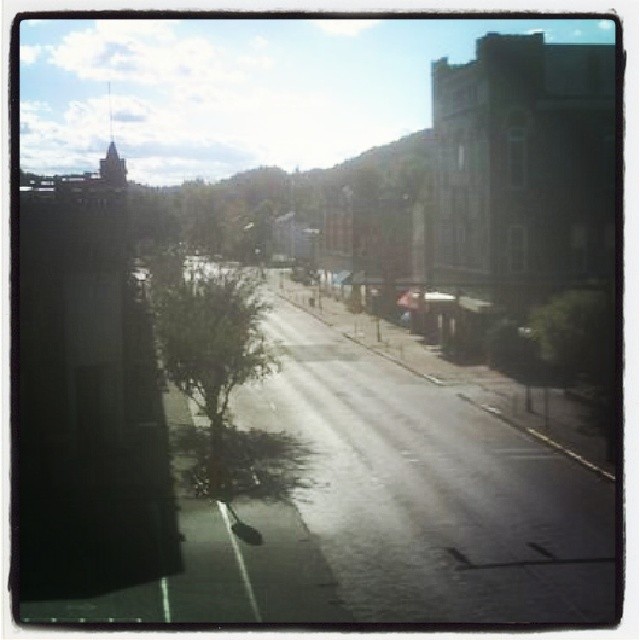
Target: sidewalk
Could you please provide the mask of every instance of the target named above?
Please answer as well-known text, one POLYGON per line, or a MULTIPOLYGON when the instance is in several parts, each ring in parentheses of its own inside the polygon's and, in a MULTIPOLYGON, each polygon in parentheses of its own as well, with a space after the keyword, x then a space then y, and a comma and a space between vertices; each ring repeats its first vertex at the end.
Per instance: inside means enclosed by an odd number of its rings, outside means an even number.
POLYGON ((208 422, 191 407, 186 396, 165 377, 161 356, 144 306, 137 306, 130 320, 127 346, 131 369, 126 391, 134 425, 127 446, 82 471, 96 481, 78 483, 74 495, 44 493, 32 510, 39 516, 29 521, 29 539, 22 537, 30 585, 23 581, 17 619, 29 625, 154 624, 201 624, 216 628, 221 624, 258 625, 263 622, 308 624, 353 622, 340 599, 337 585, 313 535, 309 532, 293 504, 284 500, 261 500, 237 497, 227 506, 205 497, 196 497, 192 479, 192 469, 198 459, 195 450, 186 449, 180 436, 193 431, 194 424, 206 431, 208 422), (262 537, 259 546, 237 536, 232 530, 236 515, 262 537))
POLYGON ((489 413, 549 444, 609 480, 615 480, 615 465, 607 459, 606 440, 597 430, 586 426, 587 408, 580 402, 566 396, 562 389, 551 388, 546 391, 539 388, 530 388, 531 410, 527 411, 525 405, 527 390, 523 384, 485 365, 458 365, 441 357, 439 347, 424 344, 421 336, 414 335, 407 329, 365 313, 357 314, 350 313, 343 302, 324 294, 318 304, 318 287, 292 282, 287 275, 281 279, 271 272, 269 284, 277 294, 352 340, 424 378, 433 384, 445 386, 459 385, 461 398, 489 413), (316 299, 313 307, 309 303, 310 298, 316 299))
POLYGON ((165 621, 180 623, 209 623, 254 625, 262 623, 349 623, 353 620, 341 604, 336 584, 315 541, 293 505, 282 501, 264 501, 242 497, 233 500, 228 507, 206 497, 196 497, 190 477, 193 466, 197 460, 195 453, 185 452, 176 445, 181 435, 195 424, 206 430, 206 420, 197 414, 187 397, 170 382, 164 394, 164 404, 171 445, 171 465, 182 543, 183 572, 166 578, 165 621), (235 513, 242 522, 258 532, 262 539, 262 544, 252 544, 241 539, 231 531, 235 513))

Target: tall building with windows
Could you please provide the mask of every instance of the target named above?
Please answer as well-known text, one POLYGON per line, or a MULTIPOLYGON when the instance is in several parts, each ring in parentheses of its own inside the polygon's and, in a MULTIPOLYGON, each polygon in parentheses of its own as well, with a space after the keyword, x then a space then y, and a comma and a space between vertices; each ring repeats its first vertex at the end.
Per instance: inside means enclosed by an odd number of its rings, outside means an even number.
POLYGON ((432 89, 434 128, 438 147, 434 233, 434 281, 438 287, 456 294, 458 319, 482 325, 477 316, 496 311, 525 323, 530 308, 547 300, 550 294, 571 287, 612 279, 615 267, 616 163, 616 47, 607 45, 561 45, 545 43, 543 35, 509 36, 489 34, 478 40, 476 59, 466 64, 451 65, 446 58, 432 63, 432 89))

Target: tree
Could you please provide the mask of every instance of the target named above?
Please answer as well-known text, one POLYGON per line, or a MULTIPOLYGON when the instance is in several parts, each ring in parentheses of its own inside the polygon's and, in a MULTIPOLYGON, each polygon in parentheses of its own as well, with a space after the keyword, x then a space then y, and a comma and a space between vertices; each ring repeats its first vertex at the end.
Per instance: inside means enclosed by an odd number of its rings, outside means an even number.
POLYGON ((607 437, 609 459, 614 457, 615 438, 617 431, 616 394, 616 313, 613 296, 605 291, 568 291, 555 297, 546 305, 535 310, 531 317, 531 328, 540 345, 542 358, 552 362, 562 368, 570 382, 580 375, 593 388, 593 417, 607 437))
POLYGON ((238 274, 198 284, 196 288, 188 283, 162 288, 153 295, 158 335, 164 350, 165 362, 172 381, 193 399, 210 421, 209 477, 212 487, 223 488, 228 481, 224 473, 223 433, 226 428, 225 420, 230 394, 233 388, 250 379, 261 379, 270 373, 276 363, 260 329, 260 321, 269 307, 258 295, 256 282, 238 274))
POLYGON ((581 374, 591 383, 597 386, 601 386, 612 378, 615 365, 614 341, 615 311, 614 305, 609 305, 606 294, 600 291, 577 291, 573 290, 553 297, 547 305, 535 309, 531 316, 531 326, 534 337, 538 339, 543 359, 550 361, 562 368, 571 379, 581 374))

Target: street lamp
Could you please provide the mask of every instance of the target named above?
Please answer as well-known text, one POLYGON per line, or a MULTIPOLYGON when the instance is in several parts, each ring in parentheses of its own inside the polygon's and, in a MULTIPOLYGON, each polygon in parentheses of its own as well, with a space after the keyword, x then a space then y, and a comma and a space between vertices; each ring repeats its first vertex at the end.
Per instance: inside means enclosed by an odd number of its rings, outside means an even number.
POLYGON ((319 259, 318 254, 319 246, 318 248, 320 230, 316 228, 306 228, 302 231, 306 234, 311 237, 313 245, 314 264, 317 277, 318 287, 318 306, 319 310, 322 310, 321 297, 320 276, 319 271, 319 259))
POLYGON ((380 292, 377 288, 372 290, 372 296, 376 299, 375 308, 376 330, 377 338, 377 342, 382 342, 381 338, 380 323, 380 319, 378 305, 377 300, 379 300, 379 296, 380 292))

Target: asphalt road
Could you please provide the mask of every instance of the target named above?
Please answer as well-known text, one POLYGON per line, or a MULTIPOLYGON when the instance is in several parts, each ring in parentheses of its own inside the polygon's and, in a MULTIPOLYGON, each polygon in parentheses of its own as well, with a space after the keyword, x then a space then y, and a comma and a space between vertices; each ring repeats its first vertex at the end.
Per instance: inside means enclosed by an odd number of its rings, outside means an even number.
POLYGON ((307 443, 313 452, 307 463, 308 487, 294 489, 293 501, 321 549, 336 580, 340 598, 357 621, 368 623, 508 623, 597 624, 614 622, 616 609, 615 486, 459 398, 465 387, 437 387, 357 345, 291 304, 274 296, 274 308, 264 327, 282 355, 283 370, 260 384, 245 385, 234 394, 233 409, 238 425, 286 432, 307 443))

